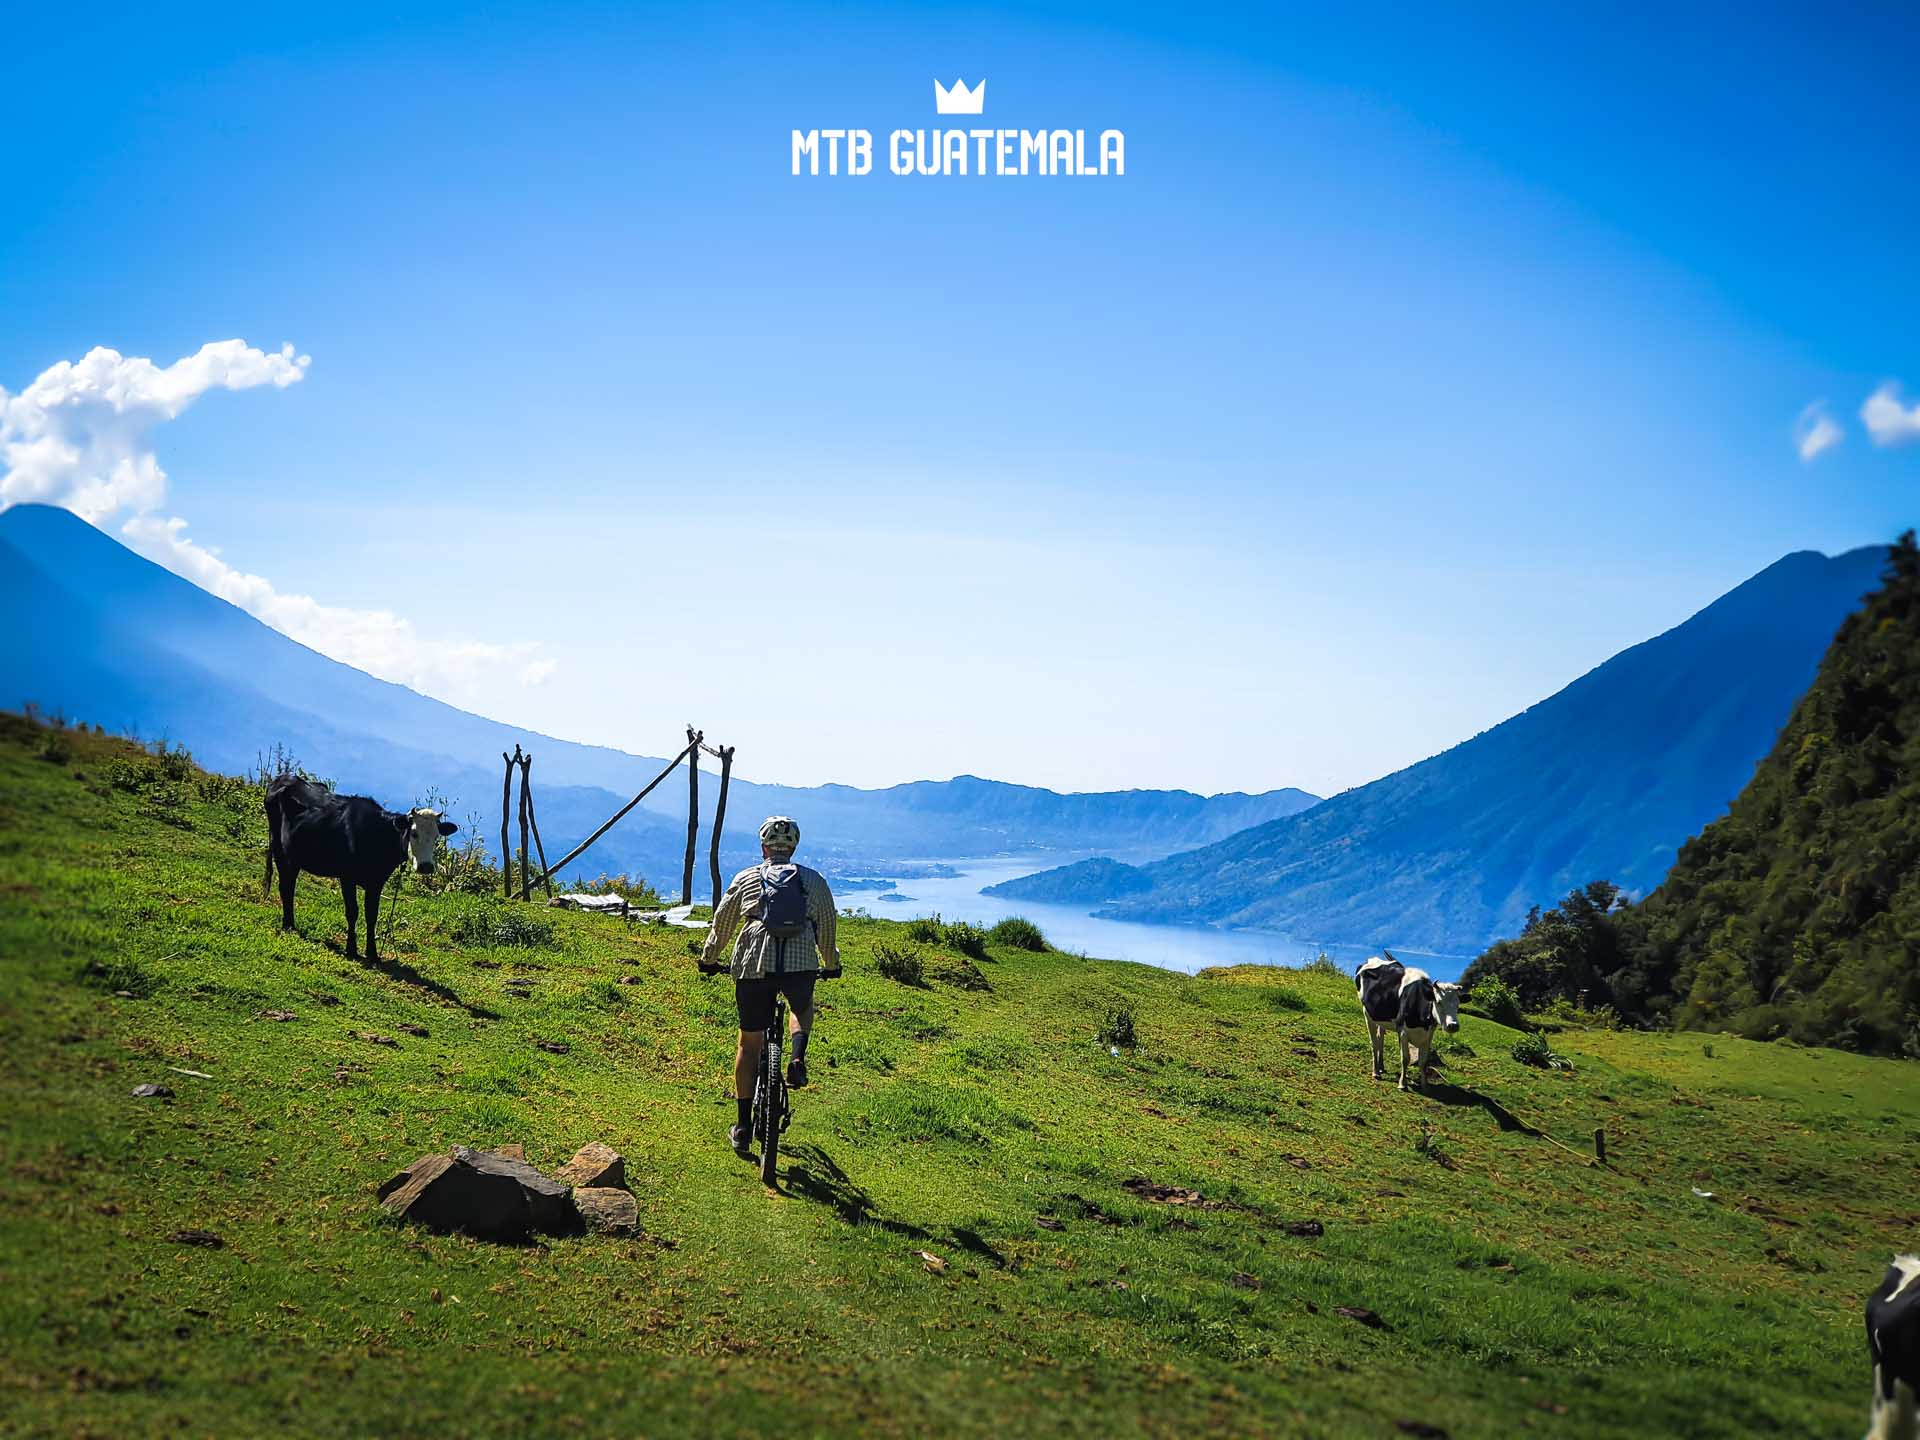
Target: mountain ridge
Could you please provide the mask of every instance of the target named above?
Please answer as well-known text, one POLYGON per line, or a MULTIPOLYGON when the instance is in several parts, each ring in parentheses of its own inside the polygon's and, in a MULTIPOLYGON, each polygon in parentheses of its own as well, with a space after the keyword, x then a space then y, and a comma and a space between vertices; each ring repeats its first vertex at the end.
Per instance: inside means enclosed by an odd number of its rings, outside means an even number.
MULTIPOLYGON (((1310 810, 1138 867, 1151 888, 1124 898, 1084 888, 1075 897, 1114 918, 1271 929, 1331 943, 1396 944, 1446 953, 1475 953, 1500 934, 1515 931, 1530 907, 1604 874, 1642 895, 1660 882, 1684 841, 1722 812, 1768 750, 1840 624, 1874 584, 1887 547, 1872 545, 1831 558, 1814 551, 1791 552, 1676 626, 1613 656, 1509 719, 1414 765, 1330 798, 1310 810)), ((1059 881, 1058 871, 1005 883, 998 894, 1024 899, 1059 881)))
MULTIPOLYGON (((587 833, 656 774, 666 759, 586 744, 495 721, 372 676, 305 646, 127 548, 64 509, 22 504, 0 513, 0 601, 37 621, 0 635, 0 673, 12 690, 5 703, 35 702, 108 727, 182 742, 215 769, 245 771, 278 742, 320 774, 398 805, 437 791, 460 820, 472 812, 491 831, 501 775, 488 760, 518 742, 538 751, 539 812, 550 855, 587 833)), ((867 790, 841 785, 794 787, 734 778, 722 863, 742 865, 758 852, 751 830, 768 811, 803 810, 808 849, 816 863, 852 867, 907 858, 956 858, 1009 851, 1070 852, 1119 844, 1156 855, 1233 833, 1250 823, 1297 811, 1318 799, 1299 789, 1206 796, 1170 790, 1065 793, 964 776, 867 790)), ((685 800, 668 784, 626 818, 582 862, 585 867, 639 870, 659 880, 677 876, 685 841, 685 800)), ((710 824, 717 786, 702 785, 704 823, 710 824)))

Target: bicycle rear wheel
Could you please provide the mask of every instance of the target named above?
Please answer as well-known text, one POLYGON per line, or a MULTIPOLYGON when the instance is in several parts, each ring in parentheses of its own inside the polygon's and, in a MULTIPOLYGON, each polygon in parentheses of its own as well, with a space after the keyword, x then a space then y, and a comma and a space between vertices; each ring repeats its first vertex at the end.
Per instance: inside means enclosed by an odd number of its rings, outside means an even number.
POLYGON ((762 1102, 760 1175, 764 1184, 772 1188, 776 1185, 779 1140, 786 1111, 785 1083, 781 1068, 781 1043, 771 1036, 763 1049, 763 1071, 759 1086, 762 1102))

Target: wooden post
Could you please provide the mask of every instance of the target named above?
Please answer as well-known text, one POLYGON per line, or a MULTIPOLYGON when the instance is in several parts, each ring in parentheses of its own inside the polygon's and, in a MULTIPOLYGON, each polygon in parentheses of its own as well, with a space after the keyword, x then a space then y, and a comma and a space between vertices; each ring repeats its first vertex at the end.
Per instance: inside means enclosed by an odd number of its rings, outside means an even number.
POLYGON ((548 875, 561 870, 582 854, 637 805, 655 788, 668 777, 689 752, 683 751, 666 765, 664 769, 632 799, 576 847, 565 855, 548 870, 548 875))
POLYGON ((513 761, 505 752, 501 752, 505 768, 503 784, 502 813, 500 835, 500 849, 503 874, 504 898, 512 899, 512 856, 509 837, 509 808, 511 801, 511 789, 513 761))
POLYGON ((734 747, 727 746, 720 749, 721 770, 715 820, 710 843, 710 871, 713 909, 718 909, 722 895, 722 878, 720 864, 720 855, 734 747))
POLYGON ((1604 1127, 1596 1127, 1593 1133, 1593 1141, 1596 1160, 1600 1163, 1606 1163, 1606 1136, 1604 1127))
POLYGON ((532 758, 530 754, 526 757, 523 769, 524 799, 527 818, 531 826, 533 842, 542 868, 537 882, 544 885, 550 900, 554 893, 552 881, 548 876, 548 868, 543 845, 537 825, 537 817, 530 789, 530 767, 532 758))
POLYGON ((698 819, 698 774, 699 750, 702 734, 689 725, 687 729, 689 774, 689 814, 683 872, 683 883, 680 904, 687 905, 692 904, 692 889, 697 843, 698 819))
POLYGON ((521 900, 529 900, 532 885, 531 866, 532 858, 529 837, 529 782, 530 756, 521 755, 516 745, 516 754, 519 759, 521 774, 521 784, 519 804, 520 854, 521 862, 521 900))

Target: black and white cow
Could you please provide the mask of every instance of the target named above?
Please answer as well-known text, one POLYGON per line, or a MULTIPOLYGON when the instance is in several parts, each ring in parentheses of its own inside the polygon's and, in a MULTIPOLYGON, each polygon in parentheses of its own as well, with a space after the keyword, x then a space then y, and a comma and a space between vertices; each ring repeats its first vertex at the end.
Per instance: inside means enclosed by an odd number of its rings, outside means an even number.
POLYGON ((1357 995, 1367 1023, 1372 1055, 1372 1079, 1384 1078, 1384 1036, 1398 1024, 1400 987, 1406 968, 1389 955, 1371 957, 1356 968, 1355 977, 1357 995))
POLYGON ((264 885, 270 885, 278 864, 284 929, 293 930, 295 886, 301 870, 341 881, 347 927, 346 954, 354 956, 358 908, 356 886, 366 892, 366 956, 377 960, 376 934, 381 891, 393 871, 410 858, 418 874, 433 872, 438 839, 458 830, 432 809, 422 808, 403 813, 389 812, 368 797, 339 795, 300 777, 282 773, 268 784, 265 801, 269 843, 264 885))
POLYGON ((1896 1255, 1881 1285, 1866 1304, 1866 1328, 1875 1373, 1869 1440, 1920 1440, 1920 1255, 1896 1255))
POLYGON ((1400 1089, 1406 1090, 1410 1053, 1413 1062, 1415 1089, 1422 1089, 1433 1057, 1432 1046, 1435 1029, 1451 1034, 1459 1029, 1459 1006, 1463 991, 1460 985, 1450 982, 1436 982, 1423 970, 1407 967, 1400 985, 1397 1027, 1401 1050, 1400 1089))

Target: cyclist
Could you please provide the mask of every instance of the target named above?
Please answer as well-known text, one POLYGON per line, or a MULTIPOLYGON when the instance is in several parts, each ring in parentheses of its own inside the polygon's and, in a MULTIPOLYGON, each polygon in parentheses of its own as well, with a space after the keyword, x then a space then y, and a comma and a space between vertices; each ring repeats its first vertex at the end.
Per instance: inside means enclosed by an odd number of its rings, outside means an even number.
POLYGON ((786 1078, 789 1088, 804 1088, 808 1082, 806 1054, 813 1016, 815 979, 837 977, 842 971, 835 938, 835 904, 827 880, 813 869, 792 863, 801 834, 794 819, 775 815, 760 826, 762 862, 735 875, 714 913, 699 964, 703 973, 716 974, 729 967, 723 956, 732 941, 730 970, 735 982, 739 1034, 734 1076, 737 1116, 728 1136, 736 1152, 749 1154, 753 1092, 766 1030, 771 1023, 776 994, 785 994, 790 1008, 790 1058, 786 1078))

